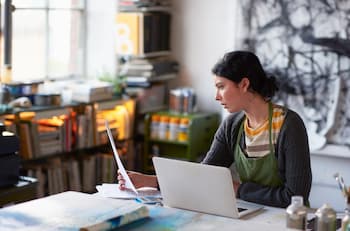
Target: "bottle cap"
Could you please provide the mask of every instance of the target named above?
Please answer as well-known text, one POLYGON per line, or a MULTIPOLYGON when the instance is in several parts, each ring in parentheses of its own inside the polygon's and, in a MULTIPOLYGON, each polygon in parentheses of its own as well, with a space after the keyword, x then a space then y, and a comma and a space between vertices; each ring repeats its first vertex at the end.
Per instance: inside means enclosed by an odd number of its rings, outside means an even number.
POLYGON ((180 122, 180 118, 176 117, 171 117, 170 119, 170 123, 178 124, 180 122))
POLYGON ((317 208, 316 214, 315 212, 316 217, 323 218, 329 220, 327 219, 332 219, 336 217, 336 213, 330 205, 326 203, 327 204, 323 204, 318 210, 317 208))
POLYGON ((151 118, 153 122, 154 121, 159 121, 160 120, 160 116, 157 114, 153 114, 151 118))
POLYGON ((292 196, 292 204, 297 205, 298 205, 302 206, 303 204, 303 197, 301 196, 292 196))
POLYGON ((189 124, 189 118, 184 117, 186 118, 181 118, 180 123, 183 124, 189 124))
POLYGON ((169 117, 167 116, 161 116, 160 119, 161 123, 162 122, 168 123, 169 121, 169 117))

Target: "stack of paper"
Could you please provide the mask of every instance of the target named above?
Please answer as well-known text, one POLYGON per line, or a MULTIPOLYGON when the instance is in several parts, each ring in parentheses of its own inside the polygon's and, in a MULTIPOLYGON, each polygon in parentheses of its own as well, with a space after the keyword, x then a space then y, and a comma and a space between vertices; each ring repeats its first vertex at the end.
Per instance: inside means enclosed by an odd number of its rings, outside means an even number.
POLYGON ((137 194, 133 191, 129 189, 125 190, 120 190, 118 184, 104 184, 100 185, 97 185, 96 188, 100 195, 104 197, 112 198, 127 199, 135 199, 139 197, 148 197, 161 198, 161 194, 160 191, 155 188, 147 187, 137 189, 137 194))
POLYGON ((70 85, 70 87, 72 91, 72 99, 73 101, 82 102, 89 102, 101 100, 111 99, 113 96, 113 87, 111 83, 104 82, 96 80, 90 80, 88 81, 77 81, 77 82, 70 85))

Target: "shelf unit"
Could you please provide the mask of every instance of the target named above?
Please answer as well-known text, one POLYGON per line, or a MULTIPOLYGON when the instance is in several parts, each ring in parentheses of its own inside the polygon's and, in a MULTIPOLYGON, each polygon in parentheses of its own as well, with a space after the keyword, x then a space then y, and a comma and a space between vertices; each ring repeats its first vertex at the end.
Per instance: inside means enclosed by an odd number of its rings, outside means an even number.
POLYGON ((20 139, 21 147, 19 153, 22 160, 21 174, 38 178, 37 191, 37 197, 46 196, 68 190, 95 192, 95 185, 101 183, 115 182, 116 172, 116 167, 111 147, 105 134, 104 119, 108 120, 113 126, 115 140, 122 160, 129 170, 133 170, 134 162, 133 144, 132 146, 135 106, 135 101, 131 99, 122 99, 116 98, 88 103, 79 103, 50 107, 32 107, 27 109, 15 110, 11 113, 4 114, 0 117, 9 130, 15 130, 20 139))
POLYGON ((212 140, 219 124, 219 115, 215 113, 205 113, 179 114, 171 113, 167 111, 163 111, 159 112, 149 113, 145 116, 145 127, 144 150, 144 171, 150 173, 154 172, 152 160, 154 148, 155 146, 157 151, 156 155, 164 157, 180 159, 196 162, 200 161, 209 149, 212 140), (185 142, 165 140, 166 139, 151 139, 151 117, 155 114, 160 115, 165 115, 170 117, 189 118, 188 138, 185 142))

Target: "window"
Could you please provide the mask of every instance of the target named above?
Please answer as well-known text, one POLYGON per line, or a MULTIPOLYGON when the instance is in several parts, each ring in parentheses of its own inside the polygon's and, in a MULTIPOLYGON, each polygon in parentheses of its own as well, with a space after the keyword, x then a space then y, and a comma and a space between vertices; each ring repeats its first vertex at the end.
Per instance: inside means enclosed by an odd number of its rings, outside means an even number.
POLYGON ((49 79, 60 79, 74 77, 82 77, 85 71, 85 7, 85 0, 12 0, 12 5, 16 8, 12 13, 12 66, 12 81, 16 82, 18 81, 22 82, 49 79))

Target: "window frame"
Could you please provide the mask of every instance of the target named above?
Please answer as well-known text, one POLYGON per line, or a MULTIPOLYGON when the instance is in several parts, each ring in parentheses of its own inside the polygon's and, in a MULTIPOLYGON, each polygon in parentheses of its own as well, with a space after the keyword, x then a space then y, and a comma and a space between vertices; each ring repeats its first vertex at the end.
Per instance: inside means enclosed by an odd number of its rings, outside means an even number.
POLYGON ((12 13, 16 10, 40 10, 42 13, 44 10, 45 20, 45 59, 44 76, 42 76, 42 80, 62 80, 74 78, 80 78, 86 75, 86 66, 87 60, 86 59, 87 50, 87 0, 80 0, 82 7, 50 7, 49 2, 51 0, 43 0, 44 6, 42 7, 16 7, 12 0, 2 0, 0 5, 1 9, 1 13, 9 17, 8 22, 6 22, 6 19, 1 22, 2 28, 4 32, 4 41, 2 41, 3 46, 2 63, 2 68, 13 68, 12 64, 13 60, 12 53, 12 42, 13 38, 12 33, 13 26, 12 21, 12 13), (59 11, 80 12, 81 15, 80 36, 81 54, 78 56, 81 61, 81 67, 79 67, 79 72, 71 73, 66 76, 62 76, 56 77, 50 76, 49 66, 50 54, 50 49, 52 45, 50 43, 50 20, 49 22, 50 12, 59 11), (12 7, 4 7, 8 4, 12 7))

